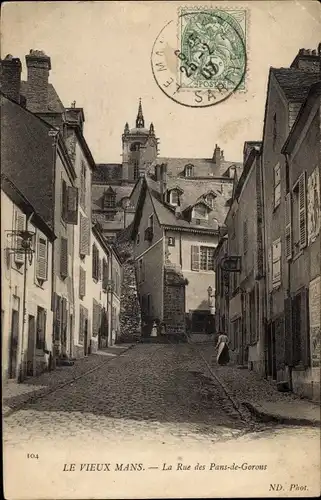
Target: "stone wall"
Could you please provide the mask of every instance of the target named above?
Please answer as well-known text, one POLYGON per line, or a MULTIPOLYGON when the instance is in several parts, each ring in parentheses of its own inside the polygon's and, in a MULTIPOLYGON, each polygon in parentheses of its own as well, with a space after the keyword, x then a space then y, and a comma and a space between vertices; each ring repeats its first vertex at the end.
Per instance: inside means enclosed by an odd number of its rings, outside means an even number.
POLYGON ((133 252, 133 242, 129 239, 130 233, 130 228, 126 228, 123 232, 119 233, 115 245, 122 261, 123 269, 123 276, 121 290, 120 313, 120 335, 117 342, 131 342, 139 340, 141 336, 141 310, 137 292, 136 279, 133 252))
POLYGON ((186 282, 181 271, 174 266, 167 264, 164 269, 164 319, 166 334, 167 335, 175 337, 180 340, 185 340, 185 334, 186 330, 185 321, 185 290, 186 282))

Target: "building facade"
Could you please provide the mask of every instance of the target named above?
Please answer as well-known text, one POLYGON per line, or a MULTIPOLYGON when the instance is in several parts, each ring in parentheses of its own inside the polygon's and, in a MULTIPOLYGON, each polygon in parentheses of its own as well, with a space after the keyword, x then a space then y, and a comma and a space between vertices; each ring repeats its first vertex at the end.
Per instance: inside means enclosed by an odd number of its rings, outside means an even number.
POLYGON ((163 330, 167 333, 183 337, 187 331, 194 335, 207 335, 215 332, 215 298, 214 252, 219 238, 219 225, 224 221, 231 197, 233 180, 232 174, 240 166, 226 161, 217 146, 212 160, 188 159, 167 159, 166 164, 157 160, 151 165, 147 175, 136 184, 132 197, 137 207, 132 236, 134 241, 134 256, 136 264, 137 283, 141 306, 143 323, 146 327, 146 336, 150 333, 152 322, 163 323, 163 330))
POLYGON ((52 301, 52 255, 55 236, 52 230, 26 198, 3 173, 1 179, 1 238, 2 272, 2 370, 3 380, 16 379, 22 380, 27 376, 34 376, 46 370, 52 366, 52 330, 53 324, 52 301))

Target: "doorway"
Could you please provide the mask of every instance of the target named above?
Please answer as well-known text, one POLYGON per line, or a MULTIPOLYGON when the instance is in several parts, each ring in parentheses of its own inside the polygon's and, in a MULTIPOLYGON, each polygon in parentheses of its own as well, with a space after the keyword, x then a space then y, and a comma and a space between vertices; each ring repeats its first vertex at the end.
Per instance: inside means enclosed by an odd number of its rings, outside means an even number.
POLYGON ((31 315, 28 315, 28 337, 27 360, 27 376, 34 376, 35 374, 35 317, 31 315))
POLYGON ((88 319, 85 319, 84 324, 84 355, 87 356, 88 354, 88 319))
POLYGON ((17 373, 17 363, 18 349, 19 327, 19 311, 12 309, 11 326, 10 342, 9 351, 9 358, 8 377, 11 379, 16 377, 17 373))

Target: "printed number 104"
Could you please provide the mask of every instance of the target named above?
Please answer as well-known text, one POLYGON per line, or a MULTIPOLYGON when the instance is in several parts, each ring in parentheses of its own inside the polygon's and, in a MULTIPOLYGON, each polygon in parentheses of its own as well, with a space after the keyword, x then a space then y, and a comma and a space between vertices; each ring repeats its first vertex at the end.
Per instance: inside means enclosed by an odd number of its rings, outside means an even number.
POLYGON ((40 458, 38 456, 38 454, 32 453, 28 453, 27 456, 28 459, 36 459, 40 458))

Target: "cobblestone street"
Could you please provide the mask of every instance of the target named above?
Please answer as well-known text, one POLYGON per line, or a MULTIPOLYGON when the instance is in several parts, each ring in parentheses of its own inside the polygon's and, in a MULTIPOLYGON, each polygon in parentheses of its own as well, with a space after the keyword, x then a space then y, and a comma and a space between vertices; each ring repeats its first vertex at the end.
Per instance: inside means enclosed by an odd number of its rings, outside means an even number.
POLYGON ((28 440, 40 435, 44 438, 79 436, 91 439, 97 432, 101 439, 124 439, 139 435, 145 439, 153 435, 153 439, 158 437, 163 440, 169 435, 176 440, 185 437, 194 440, 210 439, 214 441, 228 439, 244 433, 248 428, 218 383, 204 374, 205 365, 192 346, 186 344, 177 346, 167 345, 138 345, 119 357, 99 365, 98 369, 60 389, 29 404, 6 419, 6 431, 5 440, 11 442, 22 439, 16 428, 25 428, 23 439, 28 440))
MULTIPOLYGON (((25 467, 24 490, 42 498, 48 490, 48 477, 38 473, 40 465, 49 471, 51 488, 59 488, 64 473, 64 494, 74 498, 129 498, 133 490, 138 498, 152 498, 167 485, 167 496, 172 497, 178 487, 184 497, 196 496, 201 483, 207 495, 233 494, 236 476, 240 487, 247 488, 255 483, 257 492, 263 495, 269 490, 272 475, 275 483, 283 481, 287 484, 293 476, 305 477, 307 466, 311 480, 307 488, 316 483, 319 464, 318 429, 306 427, 285 427, 280 425, 256 422, 251 414, 235 408, 238 395, 233 394, 233 403, 215 375, 223 378, 224 372, 216 364, 212 345, 197 346, 189 344, 172 345, 140 344, 112 358, 98 354, 88 373, 47 394, 42 394, 4 418, 5 469, 9 471, 13 467, 25 467), (228 483, 212 480, 216 463, 228 468, 260 465, 263 469, 255 474, 230 472, 228 483), (70 462, 79 471, 99 462, 110 468, 111 474, 92 473, 91 477, 80 472, 67 473, 70 462), (131 481, 126 485, 120 470, 130 470, 131 464, 148 474, 142 482, 142 474, 130 474, 131 481), (181 463, 195 471, 190 476, 174 476, 181 463), (285 478, 279 463, 285 463, 291 476, 285 478), (195 473, 200 463, 204 464, 203 473, 195 473)), ((6 482, 7 498, 15 498, 16 482, 6 482)), ((231 385, 232 375, 239 377, 237 369, 228 366, 227 381, 231 385)), ((81 372, 80 366, 75 373, 81 372)), ((23 498, 29 498, 27 492, 23 498)))

